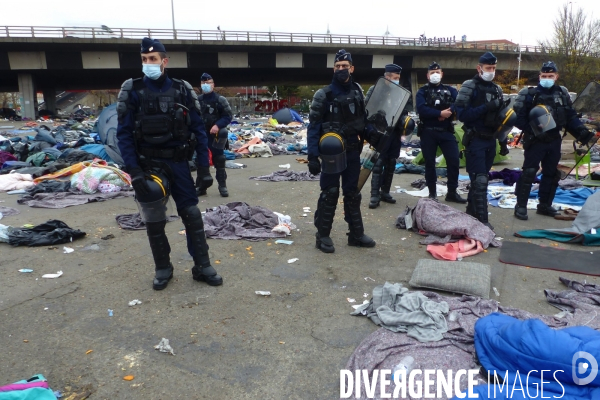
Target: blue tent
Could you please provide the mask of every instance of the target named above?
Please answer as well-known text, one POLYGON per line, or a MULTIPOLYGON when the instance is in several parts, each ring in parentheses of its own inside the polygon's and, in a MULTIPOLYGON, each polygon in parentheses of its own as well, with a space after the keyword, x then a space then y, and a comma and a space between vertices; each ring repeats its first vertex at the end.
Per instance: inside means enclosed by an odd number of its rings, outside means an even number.
POLYGON ((303 121, 301 117, 295 110, 288 108, 283 108, 273 113, 272 118, 276 119, 280 124, 287 124, 293 121, 300 122, 302 123, 303 121))

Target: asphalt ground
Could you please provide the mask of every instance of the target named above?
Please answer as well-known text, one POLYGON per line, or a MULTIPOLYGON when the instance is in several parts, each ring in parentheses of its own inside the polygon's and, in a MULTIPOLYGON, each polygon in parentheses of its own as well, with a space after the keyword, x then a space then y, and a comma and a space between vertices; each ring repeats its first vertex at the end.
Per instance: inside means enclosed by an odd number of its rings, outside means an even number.
MULTIPOLYGON (((61 390, 69 400, 77 399, 88 393, 90 399, 331 399, 339 397, 339 376, 354 348, 377 327, 368 318, 351 316, 350 297, 360 303, 373 287, 386 281, 407 285, 418 259, 431 257, 417 235, 395 228, 396 217, 408 206, 414 206, 418 199, 405 194, 394 194, 397 204, 383 204, 375 210, 368 209, 366 193, 362 205, 365 231, 378 242, 373 250, 347 246, 341 203, 337 211, 332 236, 337 252, 328 255, 316 250, 311 214, 302 218, 303 206, 315 211, 319 190, 318 182, 259 182, 247 178, 277 171, 279 164, 291 163, 293 170, 305 170, 307 165, 296 162, 297 156, 242 159, 248 168, 228 171, 230 198, 221 198, 213 185, 199 204, 201 210, 231 201, 241 201, 290 215, 298 228, 288 239, 295 241, 292 245, 275 244, 273 239, 260 242, 209 240, 211 261, 224 279, 224 286, 212 287, 191 280, 192 262, 186 250, 181 221, 168 223, 166 229, 171 245, 175 276, 165 291, 155 292, 151 287, 154 267, 145 232, 120 230, 115 220, 116 214, 137 212, 131 197, 54 210, 18 205, 16 196, 0 193, 0 205, 20 209, 20 215, 2 218, 5 225, 38 224, 54 218, 87 232, 87 237, 67 245, 76 251, 65 255, 63 246, 26 248, 0 244, 0 386, 38 373, 45 375, 54 390, 61 390), (176 355, 162 354, 153 348, 163 338, 169 339, 176 355), (42 274, 64 271, 59 279, 41 279, 42 274), (143 304, 129 308, 128 301, 139 299, 143 304), (84 247, 97 243, 99 250, 84 251, 84 247), (271 291, 268 297, 254 294, 256 290, 271 291), (32 268, 34 273, 18 273, 19 268, 32 268), (99 239, 113 233, 114 239, 99 239), (300 259, 289 265, 290 258, 300 259), (132 381, 122 379, 132 374, 132 381)), ((546 303, 543 289, 564 289, 557 277, 600 283, 595 277, 508 265, 498 262, 500 249, 492 248, 466 260, 492 265, 492 284, 501 295, 489 294, 503 304, 542 314, 554 314, 558 311, 546 303)), ((512 235, 517 230, 570 226, 570 222, 556 220, 530 212, 529 221, 516 220, 510 210, 491 207, 490 221, 504 240, 521 240, 512 235)), ((396 174, 393 185, 406 188, 421 175, 396 174)), ((511 160, 493 168, 521 166, 522 150, 512 150, 511 160)), ((581 246, 560 244, 560 248, 589 251, 581 246)), ((538 244, 555 243, 544 240, 534 240, 538 244)), ((464 211, 464 205, 449 204, 464 211)))

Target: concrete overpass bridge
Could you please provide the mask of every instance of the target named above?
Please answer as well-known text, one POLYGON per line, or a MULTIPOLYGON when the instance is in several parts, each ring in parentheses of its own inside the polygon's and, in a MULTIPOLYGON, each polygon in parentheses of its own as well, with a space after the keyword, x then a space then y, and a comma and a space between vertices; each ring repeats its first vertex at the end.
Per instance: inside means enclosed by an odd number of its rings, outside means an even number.
POLYGON ((246 86, 327 84, 331 80, 334 54, 342 47, 352 53, 355 67, 355 79, 366 86, 381 76, 383 65, 393 62, 403 67, 402 83, 415 93, 420 84, 424 84, 427 67, 434 59, 443 66, 446 83, 460 83, 473 76, 479 56, 488 49, 498 56, 498 71, 519 69, 518 56, 522 54, 520 68, 524 76, 537 74, 545 49, 533 46, 520 46, 504 42, 498 43, 457 42, 452 40, 410 38, 378 36, 256 32, 107 28, 16 27, 0 26, 0 91, 20 91, 23 96, 22 108, 24 116, 31 117, 35 114, 35 92, 42 90, 48 111, 55 109, 54 96, 57 90, 117 89, 126 78, 142 76, 139 48, 141 38, 147 36, 160 39, 168 50, 170 74, 198 86, 200 74, 208 71, 215 79, 218 86, 246 86))

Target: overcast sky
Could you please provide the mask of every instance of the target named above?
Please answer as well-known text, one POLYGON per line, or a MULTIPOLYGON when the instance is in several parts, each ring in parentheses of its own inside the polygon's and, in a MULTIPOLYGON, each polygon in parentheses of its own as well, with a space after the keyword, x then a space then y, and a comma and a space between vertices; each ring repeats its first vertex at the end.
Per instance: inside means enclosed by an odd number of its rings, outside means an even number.
MULTIPOLYGON (((393 36, 416 37, 423 33, 428 37, 447 37, 467 35, 467 40, 507 39, 517 43, 534 45, 552 35, 552 21, 557 17, 559 8, 570 2, 562 0, 547 0, 540 2, 530 0, 474 1, 455 0, 449 1, 312 0, 286 1, 237 0, 213 1, 192 0, 108 0, 96 1, 56 0, 52 1, 32 0, 12 1, 12 7, 3 7, 0 17, 0 26, 95 26, 106 25, 112 28, 172 28, 171 1, 175 4, 175 25, 177 29, 215 30, 219 25, 222 30, 309 33, 326 33, 328 24, 332 34, 383 35, 387 28, 393 36)), ((600 0, 579 0, 571 4, 574 10, 581 7, 589 17, 600 18, 600 0)))

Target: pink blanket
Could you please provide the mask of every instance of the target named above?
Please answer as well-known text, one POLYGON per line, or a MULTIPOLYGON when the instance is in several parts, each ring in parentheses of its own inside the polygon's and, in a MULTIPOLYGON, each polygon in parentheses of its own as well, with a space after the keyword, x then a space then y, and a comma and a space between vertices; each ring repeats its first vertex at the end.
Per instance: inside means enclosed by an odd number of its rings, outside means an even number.
POLYGON ((481 242, 471 239, 462 239, 457 242, 442 244, 432 244, 427 246, 427 251, 431 253, 436 259, 453 261, 477 254, 484 251, 483 247, 481 242))

